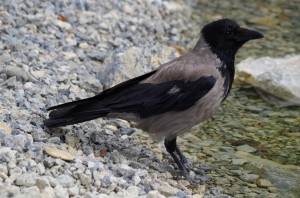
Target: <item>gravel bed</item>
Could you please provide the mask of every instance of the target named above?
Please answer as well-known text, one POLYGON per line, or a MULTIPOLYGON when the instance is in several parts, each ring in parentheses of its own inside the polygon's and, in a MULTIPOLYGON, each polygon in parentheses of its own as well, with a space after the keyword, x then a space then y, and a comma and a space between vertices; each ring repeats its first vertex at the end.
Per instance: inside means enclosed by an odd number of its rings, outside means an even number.
MULTIPOLYGON (((0 197, 143 197, 147 198, 166 197, 224 198, 229 197, 297 197, 299 167, 279 164, 259 157, 269 156, 266 148, 257 146, 257 142, 268 144, 270 135, 278 134, 286 123, 290 124, 289 136, 281 138, 279 142, 289 142, 288 149, 281 152, 277 142, 270 144, 268 148, 276 147, 277 154, 269 158, 281 163, 299 165, 299 157, 291 152, 298 143, 299 135, 291 132, 299 130, 297 123, 298 110, 289 109, 281 116, 275 113, 273 107, 264 104, 253 91, 245 90, 235 87, 232 94, 218 115, 208 122, 195 129, 195 135, 190 134, 179 140, 186 155, 193 163, 193 168, 200 170, 199 175, 209 175, 210 181, 202 185, 192 186, 178 175, 178 170, 161 143, 154 142, 148 135, 137 129, 131 127, 131 123, 117 119, 99 119, 84 123, 50 130, 42 127, 42 122, 47 116, 46 109, 51 106, 78 99, 92 96, 111 85, 143 72, 149 71, 153 65, 158 65, 182 53, 197 41, 202 23, 221 17, 211 13, 221 8, 222 17, 231 17, 247 21, 243 24, 257 24, 259 20, 240 18, 242 10, 238 16, 229 15, 224 8, 226 3, 209 3, 205 0, 199 2, 178 0, 174 1, 156 0, 121 1, 73 0, 48 1, 30 0, 3 0, 0 5, 0 163, 0 197), (257 138, 251 133, 257 129, 246 125, 254 122, 255 126, 260 126, 261 122, 255 122, 257 112, 261 112, 261 116, 278 118, 278 124, 274 130, 269 131, 270 122, 267 118, 260 120, 265 126, 257 138), (238 111, 254 112, 240 121, 238 111), (123 74, 124 68, 118 65, 126 64, 144 68, 138 71, 129 66, 123 74), (236 103, 239 98, 241 93, 243 101, 236 103), (251 106, 245 104, 249 99, 251 106), (253 138, 255 142, 245 141, 253 138), (257 101, 260 106, 256 107, 257 101)), ((257 43, 248 45, 251 55, 260 55, 261 46, 257 43)), ((284 53, 294 52, 297 46, 292 41, 290 46, 284 53)), ((272 27, 258 24, 261 31, 268 31, 272 27)), ((265 43, 264 47, 270 49, 275 47, 265 43)), ((246 51, 242 52, 241 57, 245 57, 246 51)), ((246 8, 251 14, 253 8, 246 8)), ((233 7, 240 6, 233 3, 233 7)), ((270 39, 278 36, 274 34, 270 39)))
MULTIPOLYGON (((145 134, 133 128, 127 121, 112 119, 100 119, 76 125, 50 130, 42 127, 42 121, 47 115, 46 108, 61 103, 91 96, 101 91, 110 83, 109 79, 102 81, 98 79, 106 64, 114 54, 135 46, 155 46, 149 51, 164 49, 168 46, 179 45, 185 46, 192 41, 190 36, 183 39, 183 33, 192 29, 194 23, 189 21, 190 8, 182 1, 120 1, 72 0, 56 1, 25 0, 23 1, 3 1, 0 6, 0 94, 0 189, 1 197, 158 197, 202 197, 205 187, 201 185, 192 189, 187 181, 173 179, 179 173, 159 143, 154 150, 149 150, 145 142, 141 141, 145 134)), ((149 57, 145 51, 138 56, 149 57)), ((173 52, 178 54, 176 49, 172 48, 173 52)))

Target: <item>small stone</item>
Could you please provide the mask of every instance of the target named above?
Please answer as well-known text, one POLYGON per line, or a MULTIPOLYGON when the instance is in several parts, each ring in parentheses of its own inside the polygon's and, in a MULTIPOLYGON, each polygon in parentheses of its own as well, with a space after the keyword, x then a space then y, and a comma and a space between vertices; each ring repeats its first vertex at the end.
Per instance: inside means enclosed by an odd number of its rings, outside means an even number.
POLYGON ((37 173, 41 175, 43 175, 45 172, 45 168, 44 164, 40 163, 38 163, 36 167, 37 169, 37 173))
POLYGON ((179 190, 176 194, 175 196, 179 198, 188 198, 189 197, 186 193, 181 190, 179 190))
POLYGON ((100 152, 100 156, 103 157, 105 157, 107 154, 108 148, 106 147, 101 147, 99 151, 100 152))
POLYGON ((57 149, 55 148, 47 147, 44 149, 47 154, 55 158, 60 158, 67 161, 72 161, 76 158, 74 156, 69 153, 69 152, 57 149))
POLYGON ((79 188, 76 184, 75 186, 68 188, 68 192, 70 196, 74 196, 78 195, 79 191, 79 188))
POLYGON ((75 184, 75 179, 72 177, 68 175, 59 175, 57 178, 58 183, 62 186, 66 188, 71 187, 73 187, 75 184))
POLYGON ((80 174, 79 176, 81 184, 85 186, 91 184, 92 182, 92 181, 91 177, 85 174, 80 174))
POLYGON ((135 175, 133 178, 133 183, 136 187, 141 181, 141 180, 139 176, 135 175))
POLYGON ((153 191, 149 191, 146 197, 147 198, 165 198, 165 196, 160 193, 160 192, 156 190, 151 190, 153 191))
POLYGON ((105 187, 106 187, 110 186, 111 182, 111 180, 109 176, 104 176, 104 178, 102 180, 102 186, 105 187))
POLYGON ((131 176, 135 174, 135 170, 129 166, 125 164, 120 164, 117 170, 117 173, 122 176, 133 177, 131 176))
POLYGON ((249 187, 252 188, 257 188, 257 185, 255 184, 250 183, 246 185, 249 187))
POLYGON ((242 175, 242 171, 240 170, 230 170, 230 171, 233 175, 238 176, 242 175))
POLYGON ((248 153, 252 153, 257 151, 257 149, 250 146, 246 144, 244 145, 238 146, 235 148, 239 151, 243 151, 248 153))
POLYGON ((51 187, 49 180, 46 178, 37 178, 36 183, 36 185, 41 191, 48 187, 51 187))
POLYGON ((69 197, 67 190, 68 189, 66 189, 59 185, 57 185, 54 189, 56 197, 57 198, 64 198, 69 197))
POLYGON ((271 187, 272 185, 272 184, 269 180, 265 179, 258 179, 257 182, 256 182, 259 187, 271 187))
POLYGON ((265 26, 270 27, 274 27, 272 26, 276 25, 277 21, 273 18, 269 17, 259 17, 255 18, 250 19, 249 23, 250 22, 256 24, 265 26))
POLYGON ((0 178, 3 178, 1 179, 6 180, 8 178, 7 174, 6 174, 2 172, 0 172, 0 178))
POLYGON ((0 172, 7 174, 8 174, 8 170, 6 165, 4 164, 0 164, 0 172))
POLYGON ((32 186, 36 184, 37 176, 37 174, 35 173, 25 173, 21 175, 16 178, 16 185, 21 186, 25 186, 27 187, 32 186))
POLYGON ((131 186, 127 188, 127 192, 129 195, 129 196, 133 198, 134 197, 138 197, 140 189, 141 188, 139 188, 135 186, 131 186))
POLYGON ((166 183, 162 183, 159 187, 158 190, 160 193, 166 196, 172 196, 176 194, 178 190, 166 183))
POLYGON ((95 51, 96 52, 89 53, 88 56, 93 60, 95 60, 103 62, 107 55, 107 54, 103 52, 95 51))
POLYGON ((89 47, 88 43, 84 42, 82 43, 80 43, 79 46, 80 48, 85 49, 89 48, 89 47))
POLYGON ((4 130, 4 132, 8 133, 6 134, 11 134, 12 130, 6 123, 2 122, 0 122, 0 131, 3 130, 4 130))
POLYGON ((48 139, 48 142, 51 143, 56 144, 60 144, 61 142, 61 141, 60 137, 52 137, 48 139))
POLYGON ((246 182, 254 182, 260 177, 258 175, 252 174, 244 174, 240 176, 241 179, 246 182))
POLYGON ((234 165, 242 165, 246 163, 247 161, 243 159, 232 159, 232 162, 230 162, 234 165))
POLYGON ((53 188, 51 187, 47 187, 44 189, 43 190, 41 194, 41 197, 46 198, 54 198, 55 196, 55 192, 53 188))
POLYGON ((96 163, 92 161, 88 161, 87 164, 88 168, 94 168, 96 164, 94 164, 96 163))
POLYGON ((54 188, 55 187, 58 185, 59 185, 57 179, 53 178, 54 177, 50 177, 48 178, 51 186, 52 187, 54 188))
POLYGON ((40 191, 38 187, 36 186, 30 186, 32 187, 24 188, 22 190, 22 194, 25 195, 27 196, 25 197, 40 197, 40 191))
POLYGON ((223 190, 223 188, 219 186, 215 187, 214 187, 210 189, 210 190, 212 194, 218 196, 216 195, 220 195, 223 190))
POLYGON ((233 153, 234 152, 234 148, 226 146, 222 146, 220 149, 220 151, 225 151, 226 152, 233 153))
POLYGON ((215 177, 216 181, 216 184, 220 185, 225 184, 230 184, 230 180, 228 178, 224 177, 215 177))
POLYGON ((7 67, 1 71, 0 71, 1 73, 5 73, 8 77, 12 77, 16 76, 17 79, 20 79, 24 81, 28 81, 29 80, 29 76, 27 72, 22 68, 14 66, 11 66, 7 67))
POLYGON ((111 130, 112 131, 117 131, 118 129, 116 126, 112 125, 108 125, 104 127, 107 128, 111 130))
POLYGON ((278 191, 276 187, 269 187, 268 190, 270 193, 276 193, 278 191))
POLYGON ((50 157, 46 157, 43 161, 43 163, 46 168, 50 168, 55 164, 55 160, 54 159, 50 157))
POLYGON ((50 21, 54 23, 53 24, 63 29, 70 30, 72 26, 71 25, 70 23, 66 22, 56 19, 57 20, 54 20, 50 21))

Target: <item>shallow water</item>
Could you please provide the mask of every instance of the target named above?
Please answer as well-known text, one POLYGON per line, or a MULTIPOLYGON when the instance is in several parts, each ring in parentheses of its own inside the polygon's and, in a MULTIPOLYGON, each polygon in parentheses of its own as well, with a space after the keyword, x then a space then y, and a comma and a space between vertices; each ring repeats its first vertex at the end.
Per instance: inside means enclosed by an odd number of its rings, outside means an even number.
MULTIPOLYGON (((277 107, 263 101, 253 88, 243 88, 235 85, 219 113, 211 120, 200 127, 198 134, 201 137, 206 136, 205 138, 221 141, 225 144, 235 146, 245 144, 251 145, 257 149, 256 155, 284 164, 291 164, 300 166, 300 107, 277 107)), ((247 43, 237 54, 237 63, 242 60, 248 57, 260 57, 264 56, 281 57, 288 54, 300 53, 300 1, 267 0, 262 2, 257 0, 247 1, 236 1, 234 0, 224 1, 198 0, 194 7, 194 12, 193 17, 200 20, 201 25, 209 21, 219 18, 230 18, 235 20, 242 25, 262 32, 265 36, 263 39, 247 43)))
MULTIPOLYGON (((195 134, 202 140, 198 144, 202 142, 210 142, 212 151, 212 155, 219 153, 223 154, 215 145, 231 150, 237 146, 246 144, 256 149, 256 151, 250 154, 261 158, 252 158, 251 163, 260 163, 262 158, 285 165, 293 165, 291 166, 280 166, 275 163, 268 168, 267 172, 261 175, 260 170, 256 172, 260 177, 269 179, 273 186, 277 187, 277 196, 282 197, 300 197, 300 191, 299 185, 300 171, 300 107, 278 107, 265 102, 252 87, 243 87, 234 83, 233 88, 229 96, 222 106, 220 110, 213 118, 202 124, 194 128, 195 134)), ((300 54, 300 1, 270 0, 263 1, 255 0, 246 1, 238 0, 217 1, 207 0, 193 1, 193 19, 198 22, 200 27, 209 22, 221 18, 228 18, 236 20, 240 25, 246 27, 259 31, 264 34, 264 38, 259 40, 252 41, 244 45, 238 53, 236 57, 236 64, 242 60, 251 57, 261 57, 265 56, 278 57, 282 57, 292 54, 300 54)), ((231 193, 229 192, 237 185, 241 185, 238 178, 234 178, 230 188, 225 182, 218 183, 222 188, 226 189, 225 192, 234 195, 237 193, 243 193, 241 189, 231 193)), ((200 146, 201 150, 191 148, 187 145, 185 150, 196 155, 200 151, 200 162, 202 155, 204 146, 200 146)), ((211 163, 207 157, 206 162, 213 166, 215 165, 214 159, 211 163)), ((240 170, 247 170, 247 167, 241 165, 240 170)), ((230 164, 223 170, 230 169, 230 164)), ((223 168, 216 168, 217 173, 223 168)), ((260 197, 265 197, 269 195, 263 195, 260 197)), ((243 195, 248 196, 248 192, 243 195)))

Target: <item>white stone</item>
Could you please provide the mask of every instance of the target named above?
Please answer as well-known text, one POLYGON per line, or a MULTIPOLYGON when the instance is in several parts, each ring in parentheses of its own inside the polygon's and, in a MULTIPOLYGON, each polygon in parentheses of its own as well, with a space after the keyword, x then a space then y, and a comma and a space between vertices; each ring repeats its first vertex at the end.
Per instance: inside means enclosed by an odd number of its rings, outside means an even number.
POLYGON ((121 52, 117 52, 105 60, 104 67, 96 76, 105 87, 110 87, 120 83, 124 81, 141 75, 151 71, 158 67, 162 64, 174 59, 180 55, 175 48, 170 47, 156 43, 147 43, 140 46, 136 46, 126 49, 121 52))
POLYGON ((300 77, 300 55, 295 55, 291 56, 287 56, 283 58, 276 58, 264 57, 257 59, 249 58, 243 61, 236 66, 236 77, 238 81, 246 83, 251 85, 258 89, 259 92, 265 100, 271 103, 283 106, 294 105, 300 105, 300 85, 299 81, 300 77))
POLYGON ((147 198, 165 198, 165 196, 161 194, 160 193, 160 192, 156 190, 151 190, 153 191, 149 191, 146 197, 147 198))
POLYGON ((62 198, 69 197, 67 190, 68 189, 66 189, 59 185, 57 185, 54 189, 56 197, 57 198, 62 198))
POLYGON ((130 186, 129 188, 128 186, 127 192, 129 195, 129 196, 133 198, 134 197, 138 197, 140 190, 141 189, 135 186, 130 186))
POLYGON ((41 175, 45 173, 45 167, 42 163, 38 163, 36 169, 37 167, 37 173, 41 175))
POLYGON ((46 187, 42 192, 41 194, 43 198, 55 198, 56 196, 55 197, 55 192, 53 188, 49 187, 46 187))

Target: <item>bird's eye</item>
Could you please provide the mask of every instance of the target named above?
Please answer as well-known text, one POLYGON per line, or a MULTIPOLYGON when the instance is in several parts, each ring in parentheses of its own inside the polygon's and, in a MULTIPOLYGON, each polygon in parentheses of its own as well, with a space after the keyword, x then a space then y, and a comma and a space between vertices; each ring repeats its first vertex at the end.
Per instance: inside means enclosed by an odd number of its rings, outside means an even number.
POLYGON ((227 34, 231 34, 233 32, 233 28, 230 24, 229 26, 227 26, 226 32, 227 34))

